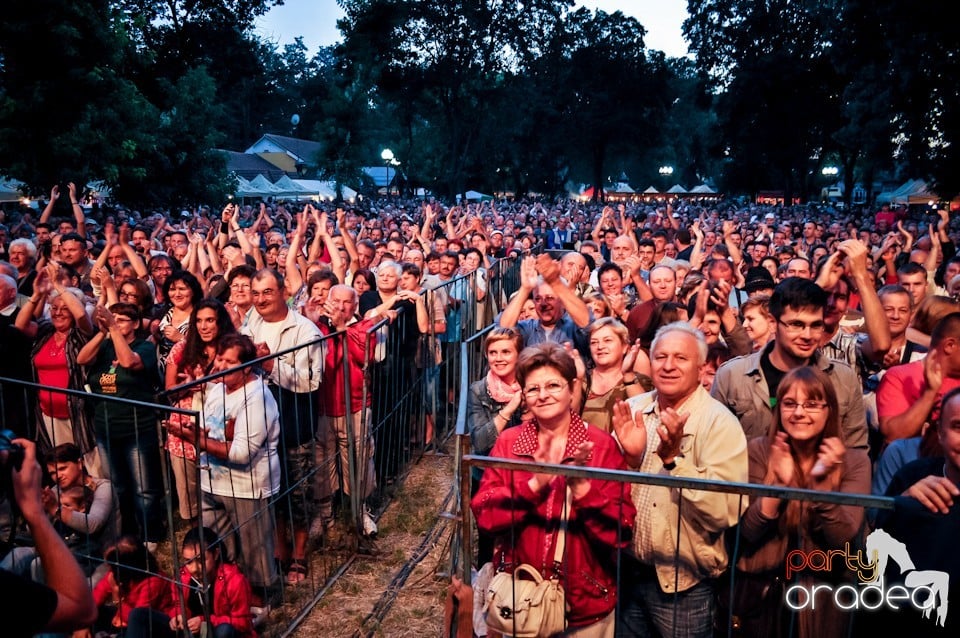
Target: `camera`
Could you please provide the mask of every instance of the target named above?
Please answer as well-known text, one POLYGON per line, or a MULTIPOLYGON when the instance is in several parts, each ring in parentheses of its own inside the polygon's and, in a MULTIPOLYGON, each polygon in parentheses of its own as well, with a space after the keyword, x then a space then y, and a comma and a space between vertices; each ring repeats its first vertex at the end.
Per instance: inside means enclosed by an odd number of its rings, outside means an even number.
POLYGON ((25 455, 23 447, 12 441, 17 437, 10 429, 0 430, 0 495, 5 496, 11 504, 15 505, 11 475, 12 469, 21 470, 25 455))

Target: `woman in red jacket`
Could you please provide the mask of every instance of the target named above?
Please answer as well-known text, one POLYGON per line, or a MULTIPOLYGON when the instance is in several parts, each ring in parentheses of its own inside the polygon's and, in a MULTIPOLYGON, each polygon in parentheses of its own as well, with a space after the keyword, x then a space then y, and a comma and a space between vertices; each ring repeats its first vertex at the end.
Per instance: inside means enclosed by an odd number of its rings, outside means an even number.
MULTIPOLYGON (((628 483, 544 474, 534 471, 514 471, 488 467, 471 505, 479 530, 500 536, 493 563, 495 569, 511 571, 522 562, 534 566, 545 579, 558 575, 565 592, 568 630, 577 630, 577 636, 612 636, 616 601, 616 574, 618 553, 630 543, 636 513, 628 483), (568 520, 561 562, 555 563, 556 541, 564 513, 568 520), (571 497, 569 511, 565 512, 568 487, 571 497)), ((570 464, 611 469, 628 469, 614 437, 586 423, 571 409, 577 372, 573 359, 561 345, 549 342, 523 349, 517 365, 516 376, 532 419, 500 433, 489 456, 551 464, 570 464)))

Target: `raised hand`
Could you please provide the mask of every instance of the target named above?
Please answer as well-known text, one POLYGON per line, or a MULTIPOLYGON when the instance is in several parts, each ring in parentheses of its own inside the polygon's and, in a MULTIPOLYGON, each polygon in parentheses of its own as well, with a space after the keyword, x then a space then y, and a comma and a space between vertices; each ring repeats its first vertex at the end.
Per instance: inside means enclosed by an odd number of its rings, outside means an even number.
POLYGON ((635 415, 627 401, 618 401, 613 405, 612 416, 612 425, 620 445, 629 464, 633 467, 640 467, 647 448, 647 430, 640 410, 635 415))
POLYGON ((660 439, 657 451, 658 456, 666 463, 676 458, 680 452, 680 444, 682 439, 684 427, 689 417, 689 413, 680 414, 673 408, 667 408, 660 411, 660 424, 657 428, 657 433, 660 439))

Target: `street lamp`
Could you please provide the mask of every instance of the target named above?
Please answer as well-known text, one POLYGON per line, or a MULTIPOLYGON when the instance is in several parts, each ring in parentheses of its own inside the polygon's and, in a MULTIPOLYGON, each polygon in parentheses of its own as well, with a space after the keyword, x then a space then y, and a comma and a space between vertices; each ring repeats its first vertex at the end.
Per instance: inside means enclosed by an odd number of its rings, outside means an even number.
POLYGON ((390 195, 390 165, 396 161, 395 156, 392 150, 387 148, 382 151, 381 156, 385 164, 386 176, 386 193, 389 198, 390 195))
POLYGON ((822 175, 828 177, 835 176, 839 174, 839 168, 836 166, 829 165, 823 167, 821 171, 822 175))

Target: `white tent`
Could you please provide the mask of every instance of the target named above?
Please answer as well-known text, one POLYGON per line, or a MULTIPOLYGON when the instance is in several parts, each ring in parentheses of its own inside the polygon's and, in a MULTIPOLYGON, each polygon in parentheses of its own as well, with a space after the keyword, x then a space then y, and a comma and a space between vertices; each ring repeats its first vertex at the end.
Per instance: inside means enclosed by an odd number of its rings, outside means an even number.
POLYGON ((12 179, 0 179, 0 202, 8 202, 19 201, 24 195, 19 189, 19 182, 12 179))
MULTIPOLYGON (((307 196, 317 201, 322 200, 336 200, 336 185, 334 181, 296 179, 292 182, 307 190, 307 196)), ((344 185, 341 187, 343 199, 350 201, 355 199, 358 192, 344 185)))
POLYGON ((702 194, 714 194, 717 192, 705 184, 700 184, 692 189, 689 193, 702 194))
POLYGON ((474 190, 469 190, 465 193, 465 197, 467 201, 489 201, 494 199, 491 195, 484 194, 474 190))
POLYGON ((279 191, 275 196, 283 198, 308 198, 311 194, 310 189, 297 183, 285 174, 272 185, 279 191))
POLYGON ((654 195, 659 194, 659 191, 652 185, 643 191, 643 194, 648 195, 654 195))
POLYGON ((881 204, 897 204, 906 205, 914 203, 923 203, 929 200, 935 200, 939 197, 930 190, 927 183, 921 179, 909 180, 893 191, 883 192, 877 196, 877 202, 881 204))
POLYGON ((684 194, 688 192, 687 189, 678 184, 676 184, 668 190, 667 193, 672 194, 684 194))

